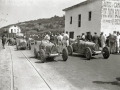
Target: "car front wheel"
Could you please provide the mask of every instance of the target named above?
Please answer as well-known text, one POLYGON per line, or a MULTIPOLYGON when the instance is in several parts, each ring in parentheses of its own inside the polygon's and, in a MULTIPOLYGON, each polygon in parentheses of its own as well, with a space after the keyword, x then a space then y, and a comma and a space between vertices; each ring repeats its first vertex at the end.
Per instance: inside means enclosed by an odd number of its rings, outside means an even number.
POLYGON ((65 47, 62 51, 62 55, 63 61, 67 61, 68 57, 68 51, 65 47))
POLYGON ((110 51, 108 47, 104 47, 102 50, 102 54, 104 58, 104 59, 108 59, 110 55, 110 51))
POLYGON ((92 56, 92 52, 90 48, 88 48, 90 47, 86 48, 85 53, 85 57, 86 55, 87 60, 90 60, 92 56))
POLYGON ((38 56, 36 49, 37 48, 34 48, 34 53, 36 59, 38 56))
POLYGON ((40 53, 40 58, 42 63, 44 63, 46 60, 45 52, 42 48, 39 53, 40 53))

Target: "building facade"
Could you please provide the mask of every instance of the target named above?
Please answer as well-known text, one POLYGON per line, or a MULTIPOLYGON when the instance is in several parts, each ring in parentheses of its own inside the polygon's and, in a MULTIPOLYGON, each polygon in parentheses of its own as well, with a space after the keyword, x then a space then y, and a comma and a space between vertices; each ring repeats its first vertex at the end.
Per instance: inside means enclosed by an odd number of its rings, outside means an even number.
POLYGON ((20 34, 21 36, 21 31, 20 27, 19 27, 15 25, 12 25, 14 26, 10 26, 8 29, 8 34, 6 35, 10 38, 11 37, 15 38, 17 34, 18 36, 20 34))
MULTIPOLYGON (((118 29, 120 25, 115 26, 115 23, 108 21, 109 20, 116 22, 112 19, 115 19, 115 14, 118 14, 115 11, 115 2, 119 3, 120 1, 120 0, 87 0, 83 2, 73 6, 67 8, 62 11, 65 11, 65 31, 68 31, 69 32, 70 38, 76 38, 77 35, 82 35, 82 33, 85 33, 90 31, 92 34, 93 35, 95 31, 96 33, 97 31, 98 35, 102 32, 104 32, 104 34, 108 35, 110 33, 114 30, 117 30, 118 30, 118 29), (114 6, 113 7, 109 7, 111 6, 107 3, 112 3, 110 4, 114 6), (113 17, 109 17, 111 16, 113 15, 113 17), (111 11, 114 10, 114 12, 111 11), (116 27, 118 28, 115 29, 115 28, 116 27), (108 10, 111 9, 113 10, 108 10), (105 16, 106 14, 106 18, 105 16), (109 22, 106 22, 107 21, 109 22), (114 26, 114 29, 113 28, 114 26)), ((120 16, 118 19, 120 20, 120 16)), ((116 7, 119 8, 120 8, 120 7, 116 7)))
POLYGON ((21 33, 21 31, 20 27, 19 27, 15 25, 14 25, 10 27, 8 32, 11 33, 16 33, 14 34, 18 33, 21 33))

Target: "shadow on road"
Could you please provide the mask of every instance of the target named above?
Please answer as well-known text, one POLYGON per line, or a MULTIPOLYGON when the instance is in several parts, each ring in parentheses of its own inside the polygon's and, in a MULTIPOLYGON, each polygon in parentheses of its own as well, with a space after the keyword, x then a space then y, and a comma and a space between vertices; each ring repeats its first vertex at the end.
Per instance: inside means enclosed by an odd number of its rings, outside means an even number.
MULTIPOLYGON (((56 62, 58 61, 48 58, 50 59, 46 59, 45 63, 50 62, 56 62)), ((36 63, 42 63, 41 60, 37 59, 35 60, 40 60, 35 62, 36 63)))
POLYGON ((116 54, 111 54, 114 55, 120 55, 120 53, 114 53, 116 54))
MULTIPOLYGON (((88 60, 87 60, 85 56, 84 55, 74 54, 70 57, 79 57, 81 61, 82 60, 90 61, 88 60)), ((101 57, 99 57, 96 55, 97 56, 92 56, 91 60, 98 60, 103 59, 102 55, 101 57)))
POLYGON ((98 84, 107 84, 120 86, 120 77, 115 79, 118 81, 107 82, 101 81, 93 81, 93 83, 98 84))

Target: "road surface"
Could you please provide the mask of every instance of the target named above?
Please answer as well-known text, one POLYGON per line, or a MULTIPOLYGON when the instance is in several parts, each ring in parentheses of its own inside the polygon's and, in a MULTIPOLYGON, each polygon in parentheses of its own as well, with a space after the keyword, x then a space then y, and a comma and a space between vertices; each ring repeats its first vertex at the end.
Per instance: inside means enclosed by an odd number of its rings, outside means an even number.
MULTIPOLYGON (((74 56, 69 56, 68 60, 67 61, 63 61, 61 57, 59 57, 55 58, 55 61, 47 60, 47 63, 41 63, 41 61, 35 58, 34 59, 33 47, 32 50, 21 50, 17 51, 15 47, 16 46, 10 46, 5 49, 3 54, 8 53, 7 56, 9 53, 9 59, 10 65, 8 62, 7 64, 10 72, 10 77, 8 81, 11 82, 5 86, 9 86, 15 90, 120 90, 120 82, 119 84, 120 76, 120 69, 119 71, 120 65, 120 54, 111 54, 110 58, 108 59, 103 59, 102 55, 99 55, 94 57, 90 60, 87 60, 83 57, 76 54, 72 55, 74 56), (10 59, 11 57, 11 61, 10 59)), ((5 89, 0 89, 1 90, 11 90, 9 89, 5 89)), ((5 55, 4 55, 5 59, 6 58, 5 55)))

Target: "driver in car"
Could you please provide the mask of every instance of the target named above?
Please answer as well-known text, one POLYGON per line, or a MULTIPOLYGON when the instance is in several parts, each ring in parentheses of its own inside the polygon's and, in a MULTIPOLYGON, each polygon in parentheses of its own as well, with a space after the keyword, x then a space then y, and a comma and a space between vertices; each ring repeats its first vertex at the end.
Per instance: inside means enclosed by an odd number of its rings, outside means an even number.
POLYGON ((46 42, 50 42, 50 36, 51 32, 49 32, 45 35, 44 39, 46 42))

